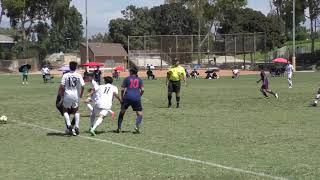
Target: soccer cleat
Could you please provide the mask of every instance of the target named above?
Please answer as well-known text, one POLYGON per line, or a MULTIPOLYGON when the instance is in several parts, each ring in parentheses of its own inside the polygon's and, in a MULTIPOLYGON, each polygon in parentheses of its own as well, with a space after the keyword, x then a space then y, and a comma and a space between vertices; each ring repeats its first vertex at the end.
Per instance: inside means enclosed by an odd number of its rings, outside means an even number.
POLYGON ((277 93, 275 93, 275 96, 278 100, 279 97, 277 93))
POLYGON ((79 129, 80 128, 75 128, 75 134, 78 135, 80 134, 79 129))
POLYGON ((111 120, 114 120, 116 116, 116 113, 115 112, 111 112, 111 120))
POLYGON ((77 136, 75 129, 72 129, 71 131, 71 135, 76 136, 77 136))
POLYGON ((93 128, 89 128, 91 129, 89 130, 92 136, 96 136, 96 134, 93 128))
POLYGON ((138 127, 137 126, 134 128, 134 132, 132 133, 136 134, 140 134, 141 133, 138 127))
POLYGON ((289 86, 289 89, 294 88, 291 86, 289 86))
POLYGON ((121 133, 121 129, 118 129, 113 132, 117 133, 121 133))
POLYGON ((73 134, 72 130, 73 132, 72 126, 68 126, 66 132, 67 135, 72 135, 73 134))

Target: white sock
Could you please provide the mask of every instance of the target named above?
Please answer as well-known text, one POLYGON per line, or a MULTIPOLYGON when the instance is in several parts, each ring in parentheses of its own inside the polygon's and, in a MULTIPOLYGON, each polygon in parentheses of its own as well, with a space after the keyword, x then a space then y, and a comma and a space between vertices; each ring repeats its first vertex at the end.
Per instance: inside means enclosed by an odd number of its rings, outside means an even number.
POLYGON ((99 117, 95 123, 93 127, 93 131, 94 130, 102 123, 103 119, 104 118, 99 117))
POLYGON ((75 127, 78 128, 79 128, 80 116, 80 114, 79 113, 75 113, 75 127))
POLYGON ((90 127, 91 129, 94 125, 95 117, 95 111, 93 111, 95 110, 91 111, 90 116, 90 127))
POLYGON ((87 103, 87 107, 91 110, 89 111, 93 111, 93 108, 91 104, 89 103, 87 103))
POLYGON ((68 127, 71 126, 70 117, 68 113, 66 111, 64 114, 65 121, 68 127))

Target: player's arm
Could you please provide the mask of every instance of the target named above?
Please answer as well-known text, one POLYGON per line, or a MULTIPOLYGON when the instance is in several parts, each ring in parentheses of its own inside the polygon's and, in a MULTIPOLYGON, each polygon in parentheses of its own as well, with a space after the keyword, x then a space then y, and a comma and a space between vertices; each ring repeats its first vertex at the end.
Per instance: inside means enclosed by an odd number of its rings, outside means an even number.
POLYGON ((187 81, 186 72, 183 67, 181 74, 182 72, 182 78, 184 82, 185 86, 187 86, 187 81))
POLYGON ((58 95, 63 98, 65 89, 64 85, 61 84, 59 87, 58 91, 58 95))
POLYGON ((144 86, 141 86, 140 89, 140 95, 142 96, 144 93, 144 86))
POLYGON ((264 81, 263 80, 262 76, 257 82, 258 84, 260 81, 264 81))
POLYGON ((119 102, 122 103, 122 100, 120 96, 115 92, 113 93, 115 94, 113 94, 116 99, 118 99, 119 102))
POLYGON ((99 89, 99 85, 93 78, 92 80, 92 84, 93 86, 95 91, 97 91, 99 89))
POLYGON ((168 84, 168 83, 170 79, 170 74, 171 73, 167 72, 166 83, 167 86, 168 84))

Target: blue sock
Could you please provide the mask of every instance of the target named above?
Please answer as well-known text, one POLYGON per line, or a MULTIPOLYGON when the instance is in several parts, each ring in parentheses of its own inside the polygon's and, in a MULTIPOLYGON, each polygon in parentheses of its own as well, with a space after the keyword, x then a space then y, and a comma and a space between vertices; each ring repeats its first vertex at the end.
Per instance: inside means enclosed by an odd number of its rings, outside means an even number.
POLYGON ((139 127, 142 121, 142 116, 137 116, 136 121, 136 126, 139 127))

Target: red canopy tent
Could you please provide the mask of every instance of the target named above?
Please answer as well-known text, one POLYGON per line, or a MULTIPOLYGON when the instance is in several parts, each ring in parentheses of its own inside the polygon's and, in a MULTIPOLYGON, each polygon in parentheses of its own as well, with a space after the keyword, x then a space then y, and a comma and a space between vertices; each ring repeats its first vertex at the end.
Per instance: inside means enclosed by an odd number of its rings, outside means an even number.
POLYGON ((99 67, 104 66, 104 64, 95 62, 93 61, 94 62, 90 62, 82 64, 80 65, 82 66, 95 67, 99 67))
POLYGON ((120 66, 117 67, 113 69, 119 71, 124 71, 126 69, 124 67, 120 66))
POLYGON ((287 64, 289 61, 287 59, 283 58, 277 58, 273 60, 273 62, 278 63, 282 63, 287 64))

